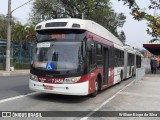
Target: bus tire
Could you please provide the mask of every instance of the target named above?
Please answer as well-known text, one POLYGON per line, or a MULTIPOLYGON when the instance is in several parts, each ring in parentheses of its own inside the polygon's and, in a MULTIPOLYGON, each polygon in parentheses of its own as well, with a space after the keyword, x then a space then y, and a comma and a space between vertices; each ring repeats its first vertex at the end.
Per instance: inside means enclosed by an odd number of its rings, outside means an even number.
POLYGON ((91 96, 89 97, 96 97, 96 95, 97 95, 100 88, 99 89, 100 84, 99 86, 100 83, 98 77, 97 78, 95 81, 95 91, 89 95, 91 96))

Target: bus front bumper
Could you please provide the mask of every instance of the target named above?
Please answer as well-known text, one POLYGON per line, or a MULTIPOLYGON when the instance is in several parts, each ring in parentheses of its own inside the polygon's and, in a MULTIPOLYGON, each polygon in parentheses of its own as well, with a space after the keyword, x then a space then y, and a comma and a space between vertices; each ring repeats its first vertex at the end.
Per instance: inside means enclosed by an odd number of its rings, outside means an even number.
POLYGON ((29 80, 29 88, 34 91, 38 91, 48 93, 58 94, 69 95, 87 95, 89 94, 88 90, 89 86, 89 82, 88 81, 80 83, 70 84, 52 84, 39 82, 31 80, 29 80))

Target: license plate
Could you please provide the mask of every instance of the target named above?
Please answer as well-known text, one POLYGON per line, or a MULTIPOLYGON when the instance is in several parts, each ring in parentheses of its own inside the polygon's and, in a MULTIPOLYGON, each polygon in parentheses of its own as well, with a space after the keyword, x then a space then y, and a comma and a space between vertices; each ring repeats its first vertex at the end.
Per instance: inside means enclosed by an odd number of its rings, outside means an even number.
POLYGON ((50 90, 54 90, 52 89, 55 87, 51 86, 44 85, 44 89, 50 90))

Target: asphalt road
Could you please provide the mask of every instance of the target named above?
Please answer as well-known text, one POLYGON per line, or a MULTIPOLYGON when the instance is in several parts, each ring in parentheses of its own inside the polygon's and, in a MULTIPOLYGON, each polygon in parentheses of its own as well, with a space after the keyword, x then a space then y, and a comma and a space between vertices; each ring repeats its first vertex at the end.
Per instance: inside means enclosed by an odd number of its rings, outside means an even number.
MULTIPOLYGON (((94 98, 92 98, 88 96, 75 96, 59 95, 49 94, 37 92, 34 92, 34 94, 30 93, 31 92, 28 88, 28 76, 15 76, 10 78, 6 77, 1 77, 0 80, 4 82, 5 80, 5 86, 4 84, 0 86, 2 91, 1 90, 1 94, 8 93, 7 95, 1 95, 0 98, 1 98, 0 103, 0 111, 87 111, 91 111, 99 107, 102 103, 108 99, 109 99, 120 90, 122 89, 131 82, 132 82, 134 78, 131 78, 127 80, 121 82, 121 84, 114 85, 114 86, 109 88, 106 90, 102 91, 94 98), (8 97, 12 97, 11 99, 4 101, 6 100, 3 99, 8 97), (19 95, 20 97, 15 98, 11 96, 16 96, 19 95), (9 85, 8 82, 12 82, 9 85)), ((65 117, 65 119, 80 119, 80 117, 76 117, 68 118, 65 117)), ((81 115, 84 113, 79 112, 78 116, 85 116, 81 115)), ((60 118, 58 119, 64 119, 64 117, 60 118)), ((48 119, 52 119, 54 118, 50 118, 48 119)), ((61 114, 61 112, 60 113, 57 114, 61 114)))
POLYGON ((24 95, 30 93, 31 91, 29 90, 28 83, 29 75, 20 75, 16 76, 12 76, 0 77, 0 100, 16 96, 20 95, 24 95))

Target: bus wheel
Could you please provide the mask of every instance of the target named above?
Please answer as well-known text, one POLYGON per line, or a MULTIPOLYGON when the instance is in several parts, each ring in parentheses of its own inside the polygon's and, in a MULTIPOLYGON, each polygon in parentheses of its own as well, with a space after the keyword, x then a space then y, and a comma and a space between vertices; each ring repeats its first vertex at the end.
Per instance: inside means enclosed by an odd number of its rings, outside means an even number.
POLYGON ((90 94, 91 97, 96 97, 97 93, 98 95, 99 87, 99 80, 98 77, 95 81, 95 89, 94 93, 90 94))

